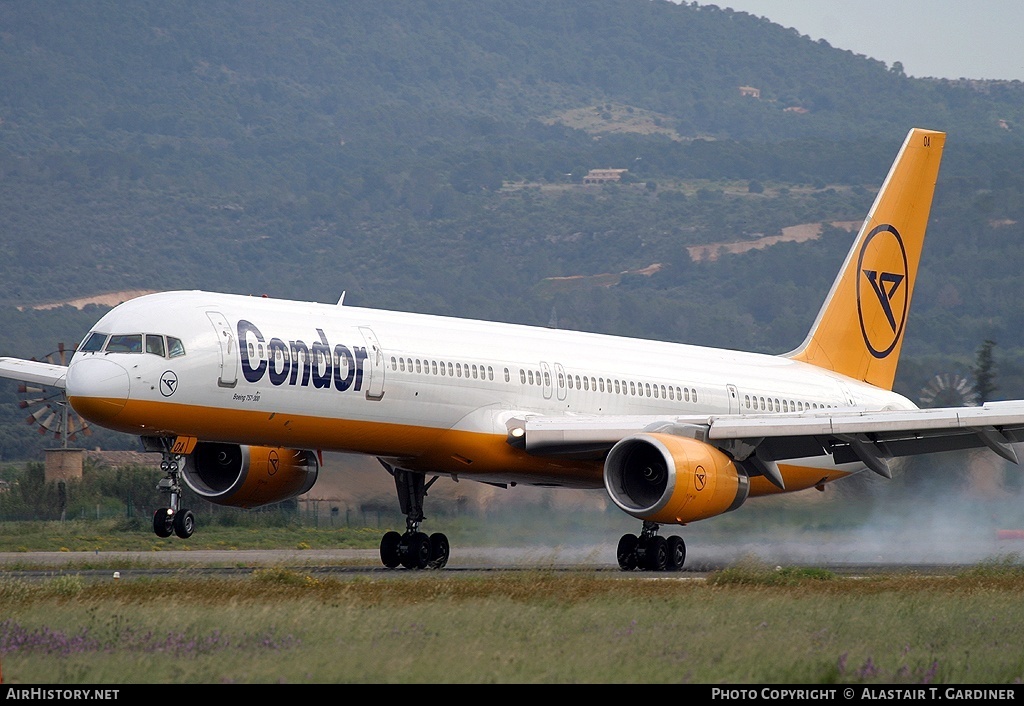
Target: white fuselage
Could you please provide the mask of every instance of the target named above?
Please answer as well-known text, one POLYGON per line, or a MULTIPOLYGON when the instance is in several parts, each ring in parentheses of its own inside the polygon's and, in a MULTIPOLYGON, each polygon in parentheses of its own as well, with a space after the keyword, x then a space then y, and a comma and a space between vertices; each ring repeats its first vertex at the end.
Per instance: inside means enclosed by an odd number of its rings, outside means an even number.
POLYGON ((122 337, 118 343, 141 336, 139 352, 77 351, 68 368, 67 393, 75 409, 98 424, 133 434, 194 437, 202 440, 371 454, 414 469, 489 480, 601 487, 600 466, 566 459, 536 459, 506 444, 508 420, 525 415, 702 415, 803 412, 827 407, 914 408, 907 398, 789 358, 580 332, 333 305, 191 291, 147 295, 115 307, 94 326, 93 333, 122 337), (171 356, 168 336, 181 340, 185 354, 171 356), (158 351, 147 353, 146 335, 165 341, 158 351))

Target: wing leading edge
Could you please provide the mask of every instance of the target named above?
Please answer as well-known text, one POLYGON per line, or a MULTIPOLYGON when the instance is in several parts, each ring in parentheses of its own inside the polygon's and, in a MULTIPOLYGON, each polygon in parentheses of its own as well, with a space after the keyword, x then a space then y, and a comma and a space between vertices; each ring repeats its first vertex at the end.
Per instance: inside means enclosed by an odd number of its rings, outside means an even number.
POLYGON ((65 379, 67 372, 66 366, 8 357, 0 357, 0 377, 58 388, 65 389, 65 379))

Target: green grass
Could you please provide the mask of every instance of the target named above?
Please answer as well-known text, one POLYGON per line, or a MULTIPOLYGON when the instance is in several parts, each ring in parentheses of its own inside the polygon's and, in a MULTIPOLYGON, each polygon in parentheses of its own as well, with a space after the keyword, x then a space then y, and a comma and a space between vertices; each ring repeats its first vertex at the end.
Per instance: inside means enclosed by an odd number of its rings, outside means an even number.
MULTIPOLYGON (((169 549, 378 548, 382 527, 305 527, 297 523, 265 522, 258 517, 243 526, 204 525, 190 540, 158 539, 145 524, 131 521, 0 522, 0 551, 64 551, 82 553, 49 579, 19 578, 18 569, 34 568, 9 563, 0 578, 0 669, 5 684, 311 683, 798 683, 819 684, 1006 683, 1024 680, 1024 658, 1018 639, 1024 632, 1024 568, 1016 554, 984 561, 952 575, 874 574, 853 579, 817 567, 765 564, 747 557, 700 580, 689 573, 646 576, 583 569, 558 571, 410 572, 319 574, 313 561, 299 568, 268 567, 231 578, 199 576, 185 568, 168 576, 149 577, 135 572, 169 549), (140 558, 115 562, 124 580, 75 573, 112 566, 102 560, 104 551, 139 551, 140 558)), ((440 518, 432 522, 458 545, 518 546, 524 539, 556 541, 576 532, 595 541, 614 539, 622 528, 617 516, 549 512, 540 516, 440 518), (496 520, 503 522, 500 531, 487 533, 496 520)))
POLYGON ((120 520, 71 520, 64 522, 0 522, 0 552, 64 551, 68 552, 125 551, 137 552, 171 550, 225 549, 271 549, 278 548, 301 549, 376 548, 380 543, 381 529, 366 527, 319 528, 294 524, 285 525, 252 523, 242 526, 223 526, 215 524, 200 527, 187 541, 174 537, 158 538, 148 523, 120 520))
POLYGON ((295 570, 267 569, 234 579, 179 577, 93 583, 68 575, 40 582, 0 578, 0 657, 5 684, 256 683, 842 683, 847 684, 1008 683, 1024 679, 1024 658, 1018 643, 1024 628, 1024 570, 1007 565, 982 567, 953 576, 879 576, 851 579, 748 565, 737 570, 727 569, 705 581, 672 577, 656 580, 627 580, 584 572, 504 572, 472 577, 429 572, 386 578, 321 578, 295 570), (781 572, 788 578, 780 585, 756 578, 781 572))
POLYGON ((731 566, 716 572, 709 579, 712 584, 719 586, 734 585, 791 586, 814 580, 821 581, 833 581, 838 579, 837 575, 825 569, 800 567, 769 567, 752 558, 746 557, 731 566))

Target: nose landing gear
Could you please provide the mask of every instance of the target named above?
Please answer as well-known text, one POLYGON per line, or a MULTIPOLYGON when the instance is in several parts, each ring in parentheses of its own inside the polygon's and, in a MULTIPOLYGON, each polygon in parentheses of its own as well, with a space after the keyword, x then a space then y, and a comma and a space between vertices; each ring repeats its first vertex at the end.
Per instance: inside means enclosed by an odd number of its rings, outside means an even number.
POLYGON ((195 518, 192 510, 180 508, 181 491, 180 476, 182 455, 170 453, 171 439, 161 439, 161 470, 167 475, 159 481, 157 487, 160 492, 168 496, 167 506, 156 510, 153 517, 153 531, 158 537, 165 538, 173 534, 182 539, 191 537, 195 529, 195 518))

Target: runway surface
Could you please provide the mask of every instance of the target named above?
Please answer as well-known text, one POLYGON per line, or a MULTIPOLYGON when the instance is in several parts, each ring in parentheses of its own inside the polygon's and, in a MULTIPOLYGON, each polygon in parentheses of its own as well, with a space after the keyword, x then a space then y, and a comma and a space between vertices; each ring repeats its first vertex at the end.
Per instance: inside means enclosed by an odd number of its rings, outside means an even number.
MULTIPOLYGON (((479 572, 548 570, 604 573, 621 577, 642 576, 700 577, 748 559, 772 566, 823 568, 844 575, 890 572, 949 573, 983 562, 1020 562, 1019 552, 1024 548, 1024 539, 1006 540, 990 535, 960 542, 954 552, 946 541, 916 542, 907 537, 893 537, 884 547, 852 541, 848 536, 832 540, 813 538, 752 542, 700 543, 689 549, 682 572, 622 572, 617 565, 614 545, 502 547, 454 547, 444 571, 459 574, 479 572)), ((71 572, 87 576, 111 577, 116 570, 120 579, 165 574, 246 574, 263 567, 278 567, 313 573, 343 576, 370 575, 384 577, 423 575, 423 571, 384 568, 376 549, 277 549, 269 550, 201 550, 98 552, 0 552, 0 576, 46 577, 71 572)))

